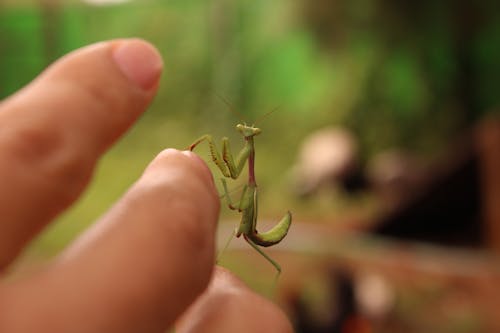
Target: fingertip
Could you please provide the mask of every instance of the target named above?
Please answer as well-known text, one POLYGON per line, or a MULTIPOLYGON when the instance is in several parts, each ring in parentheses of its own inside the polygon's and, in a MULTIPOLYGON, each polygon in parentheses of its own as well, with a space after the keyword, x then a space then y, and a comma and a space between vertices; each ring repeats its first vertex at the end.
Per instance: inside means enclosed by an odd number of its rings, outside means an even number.
POLYGON ((208 177, 211 183, 211 184, 215 185, 213 181, 214 180, 211 172, 208 166, 202 158, 197 154, 189 150, 185 150, 181 152, 189 158, 191 158, 196 164, 197 162, 198 167, 202 169, 202 170, 208 177))
POLYGON ((149 90, 157 85, 161 73, 163 68, 163 60, 158 50, 151 44, 141 39, 128 39, 113 42, 112 47, 112 57, 120 70, 128 79, 140 87, 145 90, 149 90))
POLYGON ((192 173, 189 177, 196 176, 200 177, 208 190, 211 192, 214 197, 218 198, 218 193, 217 193, 213 177, 211 172, 204 160, 199 157, 196 153, 185 150, 179 150, 172 148, 166 148, 157 155, 149 165, 146 170, 157 169, 162 169, 175 166, 192 173))
POLYGON ((226 291, 233 290, 240 290, 245 291, 249 288, 235 275, 227 269, 221 266, 216 266, 213 274, 210 286, 211 290, 221 290, 226 291))
POLYGON ((286 333, 293 332, 292 325, 283 311, 275 304, 254 292, 248 287, 236 276, 227 269, 220 267, 216 267, 208 289, 188 310, 176 323, 176 331, 184 333, 191 332, 257 332, 264 331, 286 333))
MULTIPOLYGON (((169 148, 160 152, 147 167, 141 178, 134 187, 145 189, 147 193, 149 188, 159 188, 161 192, 164 192, 162 200, 168 200, 175 210, 181 207, 198 217, 191 220, 194 221, 203 221, 201 230, 198 223, 192 224, 184 224, 183 227, 189 230, 189 225, 192 225, 193 233, 193 239, 197 239, 199 243, 204 243, 206 237, 198 231, 204 230, 212 235, 215 232, 220 209, 220 200, 211 174, 208 168, 203 161, 193 154, 186 154, 185 152, 175 149, 169 148)), ((172 210, 171 214, 176 213, 172 210)))

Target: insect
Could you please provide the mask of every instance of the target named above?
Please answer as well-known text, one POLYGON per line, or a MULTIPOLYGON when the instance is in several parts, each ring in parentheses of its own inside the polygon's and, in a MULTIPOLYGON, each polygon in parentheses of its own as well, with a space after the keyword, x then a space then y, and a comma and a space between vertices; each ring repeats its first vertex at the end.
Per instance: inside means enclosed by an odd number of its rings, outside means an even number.
POLYGON ((235 236, 239 238, 242 234, 244 239, 260 254, 275 267, 279 275, 281 271, 280 265, 259 248, 259 246, 266 247, 272 246, 280 242, 287 234, 291 224, 292 216, 290 211, 272 228, 268 231, 260 233, 257 229, 258 196, 257 185, 255 177, 255 156, 254 137, 260 134, 261 130, 253 125, 249 126, 245 124, 236 124, 236 130, 243 136, 245 143, 235 160, 231 151, 228 137, 222 137, 222 148, 220 154, 212 137, 208 134, 201 137, 189 146, 189 150, 193 150, 197 145, 204 141, 208 143, 212 160, 225 178, 221 179, 224 193, 222 197, 225 197, 228 205, 231 210, 235 210, 241 213, 241 220, 239 226, 235 231, 235 236), (240 175, 247 161, 248 161, 248 183, 244 185, 239 202, 233 203, 230 197, 227 185, 226 178, 237 179, 240 175))

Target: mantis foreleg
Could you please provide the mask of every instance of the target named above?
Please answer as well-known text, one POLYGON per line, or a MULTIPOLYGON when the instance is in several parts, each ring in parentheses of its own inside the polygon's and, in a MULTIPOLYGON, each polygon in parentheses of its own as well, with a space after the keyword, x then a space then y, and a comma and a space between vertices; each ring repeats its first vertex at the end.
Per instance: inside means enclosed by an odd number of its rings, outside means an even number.
POLYGON ((246 161, 247 161, 251 151, 251 148, 247 142, 238 154, 238 155, 235 161, 230 148, 229 139, 226 137, 222 138, 222 158, 212 137, 212 136, 207 134, 201 137, 189 146, 189 150, 193 150, 197 145, 204 141, 208 142, 211 157, 214 162, 223 175, 227 178, 237 179, 243 170, 246 161))
POLYGON ((244 147, 240 151, 235 161, 231 152, 229 140, 226 136, 222 140, 222 156, 230 172, 231 178, 236 179, 241 173, 245 164, 251 152, 251 148, 247 141, 244 147))
POLYGON ((226 165, 224 161, 221 157, 217 149, 214 141, 213 140, 212 136, 207 134, 199 138, 192 144, 187 148, 191 151, 199 144, 203 141, 207 140, 209 147, 211 156, 213 161, 225 177, 231 177, 231 176, 226 165))

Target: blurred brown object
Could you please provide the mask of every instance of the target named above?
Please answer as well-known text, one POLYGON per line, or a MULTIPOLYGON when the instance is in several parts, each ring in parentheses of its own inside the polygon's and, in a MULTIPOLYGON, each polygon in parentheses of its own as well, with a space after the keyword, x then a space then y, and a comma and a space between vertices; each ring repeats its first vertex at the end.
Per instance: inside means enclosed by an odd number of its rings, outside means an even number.
POLYGON ((364 186, 360 173, 361 171, 358 159, 358 141, 352 132, 344 127, 326 127, 316 130, 303 140, 298 153, 297 160, 292 170, 292 181, 294 193, 301 197, 308 197, 318 193, 321 189, 338 186, 348 191, 354 190, 364 186))
POLYGON ((375 155, 369 162, 366 168, 366 174, 367 182, 376 195, 381 205, 380 209, 385 212, 390 211, 402 204, 402 200, 406 197, 408 193, 412 193, 429 175, 430 170, 427 164, 413 152, 399 149, 389 149, 381 152, 375 155))
MULTIPOLYGON (((291 306, 297 332, 413 332, 478 332, 490 333, 500 332, 499 292, 500 268, 500 116, 491 116, 484 119, 452 141, 445 151, 429 163, 421 161, 409 152, 397 150, 387 151, 373 174, 367 173, 367 184, 371 190, 392 200, 374 224, 367 224, 366 229, 351 232, 339 229, 338 225, 323 225, 323 229, 315 229, 309 223, 300 230, 297 222, 288 240, 288 249, 312 249, 329 257, 324 274, 329 277, 324 293, 329 293, 326 312, 328 320, 318 320, 311 313, 311 308, 297 297, 291 306), (365 289, 369 303, 363 303, 360 297, 365 289), (372 313, 365 311, 374 301, 377 305, 372 313)), ((310 275, 311 265, 304 269, 303 279, 310 275)), ((338 183, 343 177, 333 177, 338 183)))
POLYGON ((428 167, 428 175, 414 188, 401 196, 398 204, 381 216, 373 231, 375 234, 409 240, 428 241, 445 245, 471 246, 490 249, 500 253, 500 118, 491 116, 483 120, 451 146, 440 158, 428 167))
POLYGON ((484 236, 487 246, 497 254, 500 254, 500 117, 495 118, 491 117, 486 119, 478 125, 476 138, 480 159, 480 181, 483 197, 482 217, 485 223, 484 236))

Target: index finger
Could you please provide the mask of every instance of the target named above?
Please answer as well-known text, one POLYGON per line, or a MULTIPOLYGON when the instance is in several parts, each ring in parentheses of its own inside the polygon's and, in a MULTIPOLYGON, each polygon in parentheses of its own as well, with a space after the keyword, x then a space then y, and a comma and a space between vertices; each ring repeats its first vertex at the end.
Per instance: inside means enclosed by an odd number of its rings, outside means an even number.
POLYGON ((59 60, 24 89, 0 104, 0 210, 2 217, 0 221, 0 270, 9 264, 26 243, 47 223, 77 198, 89 180, 97 159, 137 118, 146 108, 154 95, 162 67, 162 60, 158 53, 151 45, 139 40, 120 40, 100 43, 76 51, 59 60))

